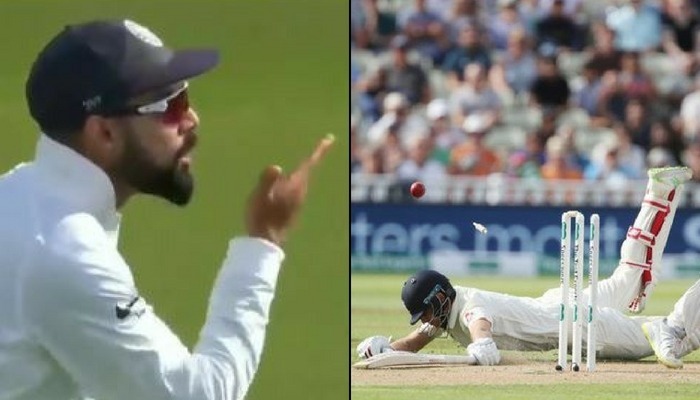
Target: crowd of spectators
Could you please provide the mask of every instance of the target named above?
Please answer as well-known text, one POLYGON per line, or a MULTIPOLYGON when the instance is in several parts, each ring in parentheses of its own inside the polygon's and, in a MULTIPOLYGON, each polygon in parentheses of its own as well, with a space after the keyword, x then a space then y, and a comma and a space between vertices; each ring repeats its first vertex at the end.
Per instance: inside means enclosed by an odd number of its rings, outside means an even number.
POLYGON ((432 182, 452 175, 481 176, 496 174, 527 179, 570 179, 615 182, 644 178, 646 168, 684 164, 693 169, 696 182, 700 180, 700 1, 682 0, 402 0, 351 0, 351 84, 352 88, 351 133, 351 169, 352 173, 393 174, 406 181, 418 179, 432 182))

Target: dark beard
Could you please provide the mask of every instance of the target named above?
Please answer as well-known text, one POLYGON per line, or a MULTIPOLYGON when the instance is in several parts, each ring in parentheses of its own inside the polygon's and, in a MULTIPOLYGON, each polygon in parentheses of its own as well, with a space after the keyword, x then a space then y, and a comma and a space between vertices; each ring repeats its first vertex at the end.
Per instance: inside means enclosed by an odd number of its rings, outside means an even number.
POLYGON ((153 195, 164 199, 176 205, 181 206, 188 204, 192 196, 194 188, 194 180, 191 174, 178 168, 178 160, 192 148, 192 144, 187 144, 179 151, 175 155, 170 165, 166 166, 156 165, 136 137, 135 132, 129 132, 125 141, 125 150, 121 165, 121 174, 128 184, 141 193, 153 195))

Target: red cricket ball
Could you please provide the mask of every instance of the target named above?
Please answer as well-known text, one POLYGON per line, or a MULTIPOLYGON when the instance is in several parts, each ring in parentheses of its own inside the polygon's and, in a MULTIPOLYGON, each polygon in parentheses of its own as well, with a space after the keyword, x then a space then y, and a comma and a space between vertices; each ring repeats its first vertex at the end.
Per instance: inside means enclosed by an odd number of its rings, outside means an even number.
POLYGON ((417 181, 411 184, 410 191, 411 195, 415 198, 421 198, 425 193, 425 185, 421 182, 417 181))

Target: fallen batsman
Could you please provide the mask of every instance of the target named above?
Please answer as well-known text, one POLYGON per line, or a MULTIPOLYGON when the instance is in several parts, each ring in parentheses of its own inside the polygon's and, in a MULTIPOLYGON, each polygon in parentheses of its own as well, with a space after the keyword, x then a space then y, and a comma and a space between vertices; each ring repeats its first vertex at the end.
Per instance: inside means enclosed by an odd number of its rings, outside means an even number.
MULTIPOLYGON (((384 336, 373 336, 365 339, 357 347, 358 356, 365 360, 377 355, 396 351, 416 353, 436 338, 446 334, 466 348, 466 358, 462 359, 463 363, 477 365, 497 365, 502 360, 499 350, 544 351, 557 349, 560 299, 559 288, 551 289, 538 298, 519 297, 467 287, 453 286, 445 276, 433 270, 423 270, 410 277, 404 284, 401 296, 404 305, 411 315, 410 324, 422 323, 415 331, 394 341, 384 336)), ((660 275, 661 259, 671 227, 683 185, 691 176, 687 167, 649 169, 647 190, 639 212, 621 247, 621 258, 617 267, 610 277, 599 282, 598 286, 596 355, 600 358, 636 360, 652 355, 660 346, 654 343, 654 337, 646 338, 642 325, 646 323, 658 323, 664 317, 630 316, 625 312, 639 313, 643 310, 660 275)), ((584 303, 588 299, 589 289, 583 291, 584 303)), ((695 349, 688 346, 681 351, 686 354, 695 349)), ((414 364, 424 363, 416 357, 414 364)))

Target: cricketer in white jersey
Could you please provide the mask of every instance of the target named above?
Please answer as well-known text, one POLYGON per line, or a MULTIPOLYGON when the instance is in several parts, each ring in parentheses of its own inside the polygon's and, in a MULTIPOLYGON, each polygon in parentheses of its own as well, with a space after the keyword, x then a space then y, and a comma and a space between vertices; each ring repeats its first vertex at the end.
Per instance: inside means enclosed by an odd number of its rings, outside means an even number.
MULTIPOLYGON (((423 325, 407 336, 390 343, 388 337, 374 336, 363 340, 356 349, 361 359, 392 350, 418 351, 444 331, 467 349, 479 365, 492 365, 500 363, 499 349, 516 350, 548 350, 557 348, 560 305, 560 288, 551 289, 538 298, 519 297, 467 287, 452 287, 447 278, 434 270, 423 270, 406 280, 402 292, 402 301, 411 314, 411 325, 421 319, 423 325)), ((690 170, 685 167, 650 169, 647 190, 640 210, 622 245, 620 263, 612 275, 598 283, 597 324, 597 355, 602 358, 639 359, 653 354, 653 350, 643 332, 641 324, 661 319, 661 317, 638 317, 625 315, 628 310, 637 313, 642 311, 659 275, 660 262, 676 210, 683 184, 690 178, 690 170)), ((589 291, 587 287, 583 293, 583 302, 587 302, 589 291)))
POLYGON ((676 303, 670 314, 666 318, 645 322, 642 328, 659 362, 670 368, 678 369, 683 367, 682 357, 700 348, 700 279, 688 289, 676 303))
POLYGON ((260 363, 271 305, 284 253, 280 247, 305 198, 310 171, 332 144, 332 138, 322 139, 312 156, 288 177, 276 166, 266 167, 245 209, 246 234, 232 240, 212 290, 206 320, 195 348, 190 352, 138 292, 130 267, 117 249, 122 207, 132 195, 143 193, 155 195, 178 205, 187 205, 194 187, 190 167, 199 119, 187 100, 187 80, 214 67, 219 57, 211 50, 174 51, 164 47, 154 34, 132 21, 94 21, 67 27, 39 54, 26 84, 30 112, 42 130, 34 161, 20 165, 0 178, 0 389, 1 400, 69 400, 91 398, 102 400, 231 400, 244 398, 260 363))

